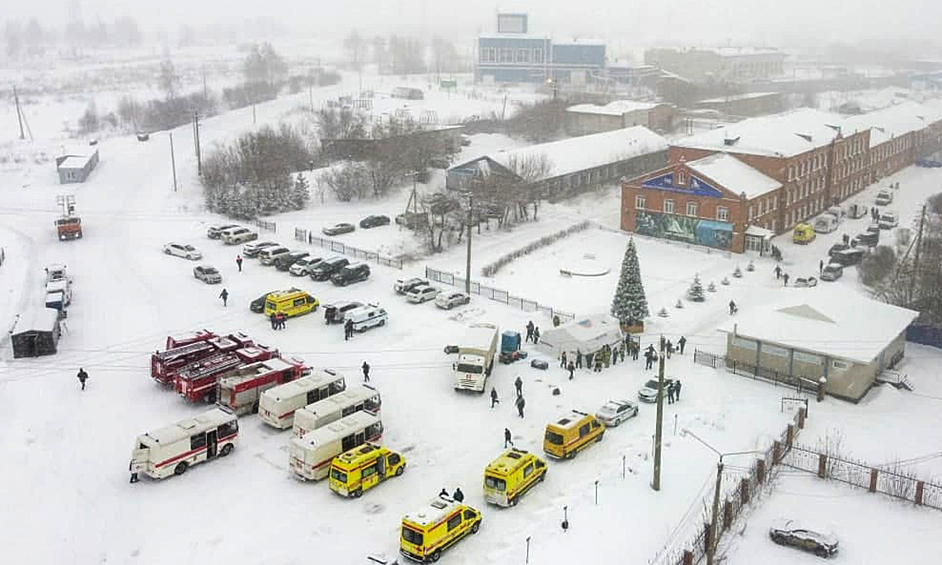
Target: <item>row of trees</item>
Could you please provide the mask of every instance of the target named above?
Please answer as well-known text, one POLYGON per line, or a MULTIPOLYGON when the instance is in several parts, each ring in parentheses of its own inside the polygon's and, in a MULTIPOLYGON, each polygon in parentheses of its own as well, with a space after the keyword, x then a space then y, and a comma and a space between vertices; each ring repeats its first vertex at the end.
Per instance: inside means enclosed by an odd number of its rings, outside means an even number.
POLYGON ((136 19, 129 17, 119 17, 109 22, 99 19, 91 23, 86 23, 78 17, 73 17, 63 28, 45 27, 34 17, 24 22, 17 20, 6 20, 3 27, 3 41, 5 54, 12 58, 41 55, 47 47, 56 46, 64 42, 72 46, 107 46, 128 47, 140 45, 143 40, 144 35, 136 19))
POLYGON ((204 159, 201 178, 207 209, 238 219, 250 220, 259 216, 292 210, 302 210, 307 204, 310 197, 308 182, 299 171, 311 169, 313 154, 301 135, 292 127, 283 123, 278 129, 263 127, 257 131, 244 134, 232 145, 215 149, 204 159))
POLYGON ((414 74, 430 72, 444 73, 467 72, 470 68, 470 62, 459 54, 453 43, 442 37, 436 35, 427 46, 418 38, 399 36, 394 34, 387 37, 379 36, 368 37, 353 29, 344 39, 343 45, 348 63, 355 69, 360 69, 364 64, 371 63, 376 65, 383 74, 414 74))

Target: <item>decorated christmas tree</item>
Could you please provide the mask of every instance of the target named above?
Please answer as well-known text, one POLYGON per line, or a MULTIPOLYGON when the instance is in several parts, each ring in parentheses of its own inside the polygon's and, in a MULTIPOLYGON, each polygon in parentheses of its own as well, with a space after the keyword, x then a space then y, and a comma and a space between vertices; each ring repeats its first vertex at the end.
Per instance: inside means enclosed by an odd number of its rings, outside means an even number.
POLYGON ((716 287, 714 282, 712 281, 711 281, 708 287, 708 291, 711 292, 716 292, 716 287))
POLYGON ((703 302, 705 299, 704 290, 701 283, 698 275, 696 275, 692 283, 688 289, 687 294, 688 299, 694 302, 703 302))
POLYGON ((630 239, 624 256, 619 280, 611 308, 611 314, 623 325, 636 325, 649 315, 648 306, 642 282, 636 248, 632 238, 630 239))

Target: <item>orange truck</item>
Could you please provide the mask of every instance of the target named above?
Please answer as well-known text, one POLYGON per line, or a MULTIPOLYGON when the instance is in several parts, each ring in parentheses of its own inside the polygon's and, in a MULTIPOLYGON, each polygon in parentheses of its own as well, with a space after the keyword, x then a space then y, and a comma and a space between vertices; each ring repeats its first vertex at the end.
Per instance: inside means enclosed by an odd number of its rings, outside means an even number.
POLYGON ((82 238, 82 226, 80 217, 70 216, 64 216, 59 218, 55 221, 58 239, 61 241, 82 238))

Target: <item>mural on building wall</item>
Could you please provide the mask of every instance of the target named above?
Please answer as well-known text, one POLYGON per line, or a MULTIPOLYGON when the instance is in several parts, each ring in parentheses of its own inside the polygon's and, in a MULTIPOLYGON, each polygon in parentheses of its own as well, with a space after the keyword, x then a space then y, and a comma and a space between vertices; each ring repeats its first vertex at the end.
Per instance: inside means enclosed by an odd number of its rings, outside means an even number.
POLYGON ((733 232, 733 225, 729 223, 647 211, 638 210, 636 214, 636 222, 635 231, 642 235, 673 240, 720 249, 727 250, 731 248, 733 232))

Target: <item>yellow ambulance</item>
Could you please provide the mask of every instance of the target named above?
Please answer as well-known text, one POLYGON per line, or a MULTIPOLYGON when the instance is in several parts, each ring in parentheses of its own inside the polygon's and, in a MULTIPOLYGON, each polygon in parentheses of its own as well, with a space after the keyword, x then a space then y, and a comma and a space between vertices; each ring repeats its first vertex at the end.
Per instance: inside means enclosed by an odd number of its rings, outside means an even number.
POLYGON ((521 496, 533 486, 544 479, 547 470, 545 461, 534 455, 524 450, 513 448, 502 454, 489 464, 485 470, 484 477, 484 494, 487 502, 505 507, 515 506, 521 496))
POLYGON ((333 459, 329 475, 329 484, 331 490, 343 496, 356 498, 362 495, 363 491, 368 490, 389 478, 401 476, 405 468, 406 462, 402 455, 374 443, 367 443, 348 451, 333 459))
POLYGON ((606 427, 592 415, 577 410, 573 410, 546 426, 543 447, 544 452, 551 457, 561 459, 573 458, 576 454, 596 441, 601 441, 606 427))
POLYGON ((400 554, 409 559, 423 563, 438 561, 443 551, 468 535, 478 532, 482 518, 479 511, 469 506, 464 505, 446 497, 440 496, 416 511, 404 516, 401 523, 400 554))
POLYGON ((812 225, 805 223, 799 223, 794 227, 793 234, 793 243, 806 244, 811 242, 816 238, 816 234, 812 225))
POLYGON ((284 291, 278 291, 269 293, 265 302, 264 314, 269 316, 273 313, 281 313, 289 317, 293 317, 303 315, 315 311, 319 304, 318 300, 307 292, 295 289, 284 291))

